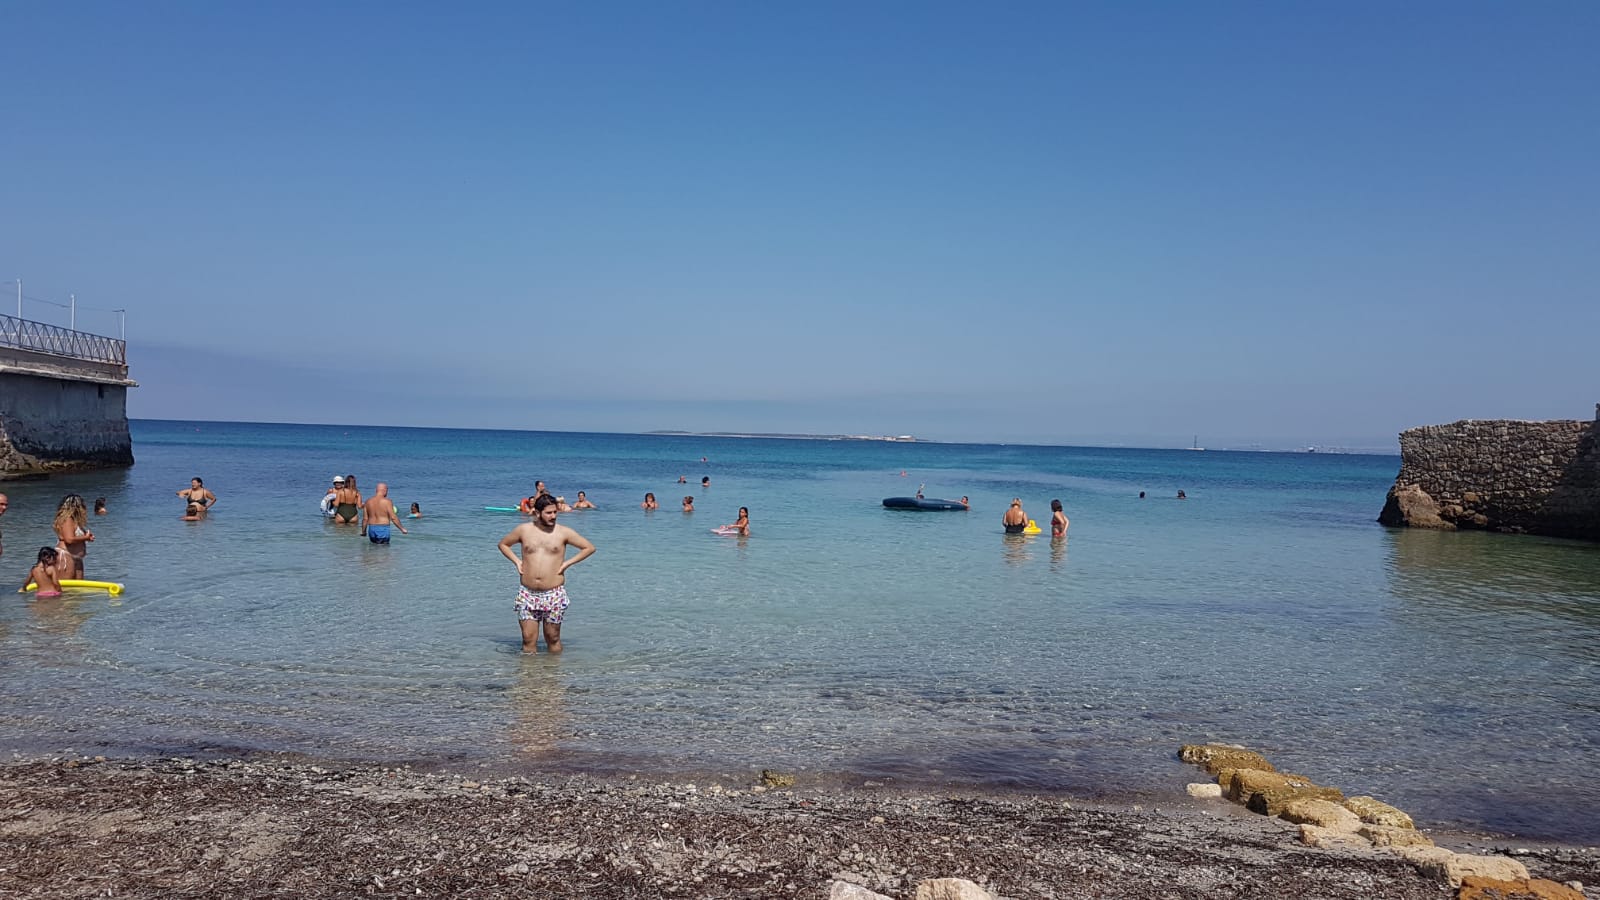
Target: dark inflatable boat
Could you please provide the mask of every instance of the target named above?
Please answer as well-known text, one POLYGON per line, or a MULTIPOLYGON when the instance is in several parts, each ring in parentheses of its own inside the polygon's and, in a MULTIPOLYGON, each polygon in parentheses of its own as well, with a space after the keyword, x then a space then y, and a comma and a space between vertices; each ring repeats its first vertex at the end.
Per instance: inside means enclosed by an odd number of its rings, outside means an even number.
POLYGON ((894 509, 904 509, 938 511, 957 510, 968 510, 960 501, 934 498, 904 497, 889 497, 882 501, 884 507, 894 509))

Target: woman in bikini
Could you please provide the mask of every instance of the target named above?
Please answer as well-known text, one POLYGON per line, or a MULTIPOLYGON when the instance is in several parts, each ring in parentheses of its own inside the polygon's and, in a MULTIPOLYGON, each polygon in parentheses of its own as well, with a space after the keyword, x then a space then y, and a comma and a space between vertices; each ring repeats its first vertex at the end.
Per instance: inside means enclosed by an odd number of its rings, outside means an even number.
POLYGON ((728 525, 721 526, 721 530, 733 530, 738 532, 742 536, 749 536, 749 512, 747 507, 740 507, 736 522, 728 525))
POLYGON ((1051 503, 1052 514, 1051 525, 1052 538, 1065 538, 1069 524, 1068 518, 1064 514, 1062 502, 1058 499, 1053 499, 1051 503))
POLYGON ((54 529, 58 539, 58 572, 61 578, 72 579, 84 579, 84 561, 88 543, 94 541, 94 535, 88 528, 88 509, 82 497, 76 494, 68 494, 62 499, 54 520, 54 529))
POLYGON ((191 479, 191 486, 187 489, 177 491, 176 496, 185 499, 186 503, 192 503, 200 506, 203 512, 208 511, 217 501, 216 496, 209 490, 205 488, 201 478, 197 477, 191 479))

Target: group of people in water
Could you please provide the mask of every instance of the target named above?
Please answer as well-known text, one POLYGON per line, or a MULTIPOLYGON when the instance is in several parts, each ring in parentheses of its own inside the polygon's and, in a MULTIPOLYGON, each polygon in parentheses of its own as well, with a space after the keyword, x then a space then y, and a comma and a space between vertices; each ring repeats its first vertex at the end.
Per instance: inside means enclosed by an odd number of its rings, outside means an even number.
MULTIPOLYGON (((392 529, 398 528, 402 534, 409 534, 402 522, 396 506, 388 495, 388 485, 384 482, 377 483, 372 498, 363 498, 354 474, 333 476, 332 484, 322 500, 322 508, 336 525, 358 525, 361 535, 367 537, 370 543, 384 545, 390 544, 392 529)), ((409 518, 420 518, 422 514, 419 503, 412 502, 409 518)))
MULTIPOLYGON (((1022 534, 1029 533, 1030 525, 1033 529, 1039 530, 1036 523, 1026 515, 1020 498, 1013 498, 1008 508, 1002 515, 1002 524, 1006 534, 1022 534)), ((1069 524, 1061 499, 1053 499, 1050 504, 1052 509, 1051 526, 1052 539, 1062 539, 1066 537, 1069 524)))
MULTIPOLYGON (((37 597, 60 597, 62 580, 84 579, 84 560, 87 553, 87 545, 95 539, 89 524, 90 507, 79 494, 70 493, 62 497, 52 521, 58 544, 39 548, 22 590, 33 589, 37 597)), ((105 497, 95 499, 93 506, 94 515, 108 515, 105 497)), ((0 493, 0 516, 9 508, 9 498, 0 493)))

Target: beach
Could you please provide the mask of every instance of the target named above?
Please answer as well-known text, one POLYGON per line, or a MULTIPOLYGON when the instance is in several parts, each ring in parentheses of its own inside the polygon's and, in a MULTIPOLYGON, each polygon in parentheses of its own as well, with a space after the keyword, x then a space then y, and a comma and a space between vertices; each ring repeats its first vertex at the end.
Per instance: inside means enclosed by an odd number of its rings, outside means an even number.
MULTIPOLYGON (((8 851, 0 869, 0 893, 50 897, 429 896, 720 897, 826 897, 830 883, 844 880, 893 898, 909 898, 924 879, 964 878, 1003 898, 1446 898, 1456 892, 1389 853, 1316 850, 1298 843, 1294 826, 1228 805, 1176 798, 1157 806, 1086 804, 1057 797, 910 791, 884 786, 766 788, 749 777, 715 776, 689 781, 585 777, 490 777, 398 767, 317 765, 302 759, 39 760, 0 766, 0 834, 8 851)), ((1490 837, 1434 832, 1437 843, 1478 854, 1498 850, 1523 862, 1533 875, 1557 881, 1600 882, 1600 859, 1592 849, 1508 842, 1490 837)))
POLYGON ((1183 743, 1238 743, 1263 751, 1282 769, 1404 808, 1422 826, 1585 844, 1600 840, 1600 786, 1593 778, 1600 731, 1590 711, 1600 629, 1588 612, 1600 597, 1592 547, 1554 540, 1386 530, 1373 522, 1399 458, 1282 454, 135 421, 136 467, 9 485, 5 563, 49 538, 49 516, 65 491, 109 499, 86 560, 87 577, 125 583, 126 591, 0 603, 0 752, 31 758, 291 757, 342 767, 413 765, 514 777, 620 776, 671 780, 778 767, 815 786, 875 782, 931 792, 1005 792, 1150 806, 1167 805, 1197 773, 1174 756, 1183 743), (600 550, 570 573, 564 655, 522 654, 513 605, 517 575, 495 545, 522 518, 484 509, 528 496, 536 479, 570 498, 584 489, 600 508, 560 516, 600 550), (332 475, 352 473, 425 512, 381 548, 321 518, 316 507, 332 475), (1002 534, 999 515, 1014 496, 1038 519, 1060 497, 1073 523, 1067 540, 1002 534), (905 512, 880 505, 925 483, 929 497, 971 495, 971 512, 905 512), (221 500, 202 522, 183 522, 176 492, 198 474, 221 500), (645 490, 666 500, 692 493, 698 512, 639 509, 645 490), (709 533, 749 506, 749 538, 709 533), (1515 792, 1504 789, 1506 771, 1524 772, 1515 792))

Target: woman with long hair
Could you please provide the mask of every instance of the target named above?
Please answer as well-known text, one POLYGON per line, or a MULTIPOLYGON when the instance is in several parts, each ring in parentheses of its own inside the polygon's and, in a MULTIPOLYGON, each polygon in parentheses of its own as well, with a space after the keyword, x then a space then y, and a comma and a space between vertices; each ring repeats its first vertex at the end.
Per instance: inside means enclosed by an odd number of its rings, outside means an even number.
POLYGON ((54 519, 54 528, 58 541, 58 570, 62 578, 84 579, 84 560, 87 550, 87 543, 94 541, 94 535, 88 528, 88 507, 80 495, 72 493, 65 496, 60 503, 54 519))

